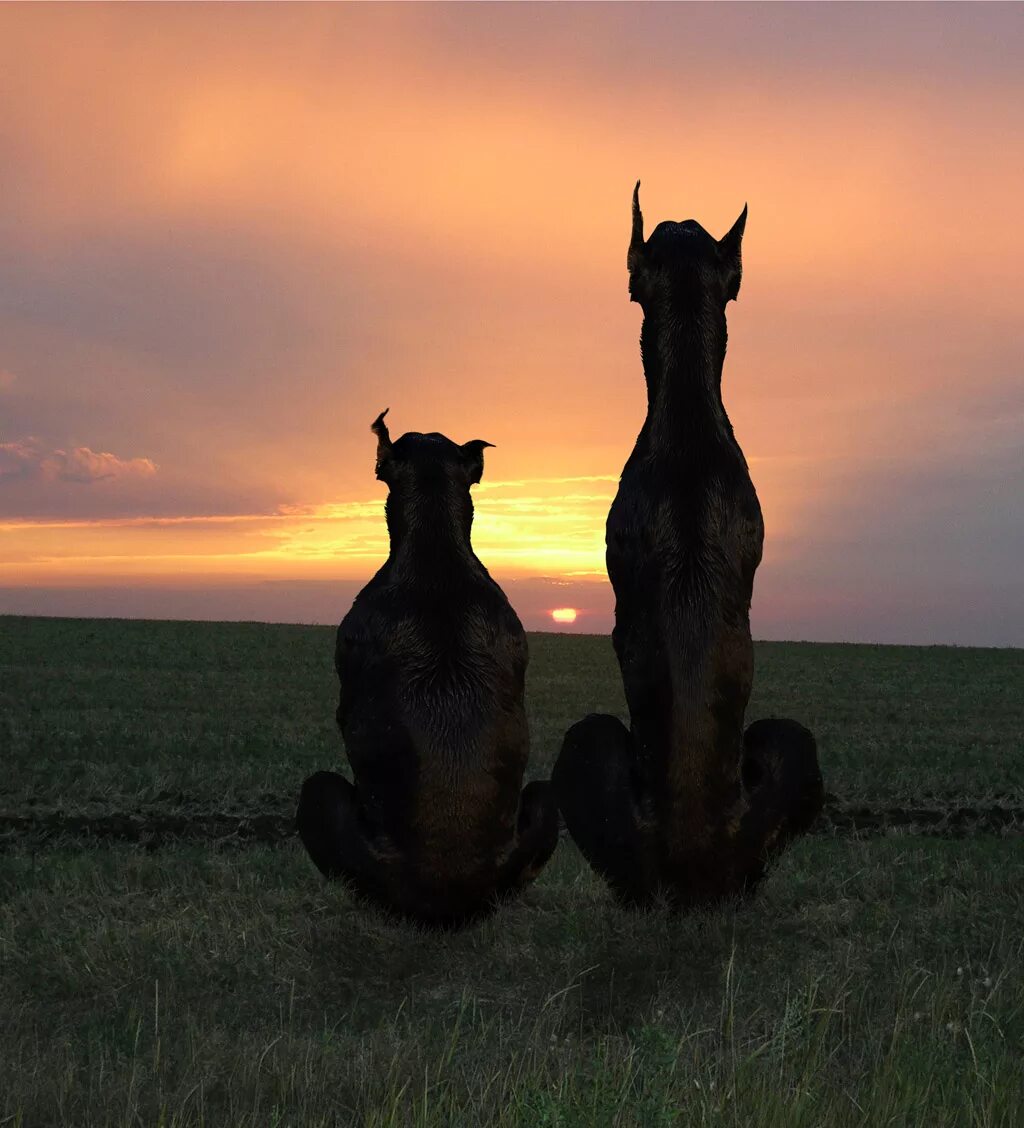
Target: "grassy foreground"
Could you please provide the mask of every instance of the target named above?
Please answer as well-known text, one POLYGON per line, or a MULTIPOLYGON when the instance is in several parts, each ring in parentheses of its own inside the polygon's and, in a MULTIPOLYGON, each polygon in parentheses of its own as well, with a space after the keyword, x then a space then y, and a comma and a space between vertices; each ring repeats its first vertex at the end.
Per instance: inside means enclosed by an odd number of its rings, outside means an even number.
MULTIPOLYGON (((1024 1104, 1024 850, 1019 837, 942 838, 925 835, 808 838, 789 851, 751 907, 698 916, 636 915, 617 910, 567 840, 529 895, 478 928, 451 937, 421 934, 354 907, 342 890, 322 884, 298 846, 183 841, 150 849, 74 836, 39 840, 13 833, 0 850, 0 1124, 543 1125, 1019 1125, 1024 1104)), ((330 631, 316 628, 0 619, 0 813, 290 809, 304 773, 338 762, 330 631)), ((798 717, 819 733, 828 789, 856 802, 1021 802, 1024 786, 1019 690, 1024 672, 1021 651, 759 645, 754 717, 773 713, 798 717)), ((607 639, 531 636, 532 775, 545 775, 566 725, 591 709, 621 710, 617 673, 607 639)))
POLYGON ((550 871, 526 899, 477 929, 454 936, 421 935, 354 909, 342 892, 319 884, 297 847, 211 852, 195 846, 149 854, 123 847, 0 855, 2 982, 0 989, 0 1114, 20 1124, 563 1125, 1018 1125, 1024 1102, 1024 858, 1006 842, 814 840, 803 843, 786 858, 755 907, 694 918, 620 913, 565 843, 550 871))
MULTIPOLYGON (((303 776, 344 760, 333 716, 337 701, 332 628, 277 625, 18 618, 0 616, 0 747, 7 749, 0 787, 0 809, 58 806, 65 810, 124 810, 141 803, 177 809, 247 809, 292 811, 303 776)), ((1024 650, 757 643, 754 690, 747 717, 791 716, 816 733, 827 788, 849 801, 887 803, 1004 801, 1024 807, 1024 713, 1019 705, 1024 678, 1024 650)), ((608 637, 541 634, 531 635, 527 693, 532 743, 530 777, 547 777, 568 726, 590 710, 626 715, 620 679, 608 637)))

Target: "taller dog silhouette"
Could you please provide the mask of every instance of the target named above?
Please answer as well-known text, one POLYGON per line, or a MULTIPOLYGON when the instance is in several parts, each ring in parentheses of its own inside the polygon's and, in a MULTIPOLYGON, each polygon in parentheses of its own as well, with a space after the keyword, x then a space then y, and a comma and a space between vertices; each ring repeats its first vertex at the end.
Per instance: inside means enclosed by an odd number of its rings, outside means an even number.
POLYGON ((482 478, 484 441, 476 440, 458 446, 441 434, 407 433, 392 444, 383 412, 371 427, 378 438, 376 475, 389 486, 386 515, 391 547, 388 560, 355 600, 337 632, 336 663, 341 693, 337 716, 356 784, 332 772, 318 772, 304 783, 297 813, 297 829, 316 866, 329 878, 343 878, 357 894, 393 912, 432 926, 457 926, 484 914, 534 879, 557 845, 558 815, 548 782, 532 782, 520 793, 530 742, 523 703, 528 644, 521 624, 505 596, 473 552, 470 538, 473 510, 469 488, 482 478))
POLYGON ((738 295, 746 208, 728 233, 718 242, 695 221, 660 223, 645 242, 638 183, 634 192, 632 236, 627 257, 630 297, 644 309, 641 350, 648 395, 648 414, 626 465, 606 525, 607 568, 616 598, 614 641, 632 724, 629 731, 614 717, 592 714, 569 729, 551 780, 570 832, 587 859, 623 901, 643 905, 660 895, 679 907, 706 904, 751 890, 763 876, 767 862, 794 835, 807 829, 821 808, 823 793, 814 737, 791 720, 761 720, 742 731, 754 668, 749 613, 754 575, 762 554, 763 519, 748 468, 721 400, 721 379, 726 347, 726 304, 738 295))

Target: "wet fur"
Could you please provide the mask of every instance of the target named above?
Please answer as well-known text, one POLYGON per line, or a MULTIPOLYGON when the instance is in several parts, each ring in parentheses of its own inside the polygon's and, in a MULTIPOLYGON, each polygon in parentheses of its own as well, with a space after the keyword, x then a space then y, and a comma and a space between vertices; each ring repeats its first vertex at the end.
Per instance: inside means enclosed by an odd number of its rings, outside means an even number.
POLYGON ((616 600, 613 642, 622 674, 631 723, 629 731, 613 716, 591 715, 569 729, 551 780, 569 831, 592 866, 625 903, 643 906, 662 898, 679 907, 699 907, 754 890, 768 864, 793 836, 808 829, 822 807, 823 791, 814 737, 794 720, 763 720, 742 729, 754 671, 749 615, 754 575, 762 554, 763 524, 758 498, 720 396, 726 344, 725 305, 738 294, 741 272, 740 247, 747 209, 729 234, 717 242, 695 221, 661 224, 644 242, 638 196, 634 196, 634 230, 628 258, 631 298, 644 308, 641 349, 648 390, 648 414, 625 468, 606 525, 606 561, 616 600))
POLYGON ((315 864, 328 878, 342 878, 357 895, 393 913, 433 927, 460 926, 480 917, 533 880, 557 844, 557 810, 547 781, 521 786, 528 755, 528 730, 523 704, 528 644, 521 623, 502 592, 472 551, 470 487, 482 474, 482 442, 456 445, 442 435, 408 433, 391 445, 382 415, 378 421, 378 476, 390 484, 386 512, 392 547, 388 560, 359 595, 338 629, 335 660, 341 689, 337 716, 355 782, 324 771, 305 781, 297 814, 298 831, 315 864))

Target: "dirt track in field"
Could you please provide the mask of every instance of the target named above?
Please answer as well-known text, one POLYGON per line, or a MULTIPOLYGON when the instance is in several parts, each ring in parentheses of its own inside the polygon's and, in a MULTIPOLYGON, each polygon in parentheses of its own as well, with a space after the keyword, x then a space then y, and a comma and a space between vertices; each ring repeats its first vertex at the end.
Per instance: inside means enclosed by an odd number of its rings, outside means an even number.
MULTIPOLYGON (((277 845, 294 837, 293 817, 278 813, 178 812, 142 807, 133 811, 96 814, 70 814, 57 809, 0 812, 0 849, 67 844, 85 845, 101 841, 135 843, 151 850, 180 843, 204 842, 220 846, 277 845)), ((1024 837, 1024 808, 995 804, 980 806, 958 805, 932 805, 884 807, 845 803, 830 795, 812 835, 867 837, 897 833, 950 838, 962 838, 989 835, 1001 837, 1024 837)))

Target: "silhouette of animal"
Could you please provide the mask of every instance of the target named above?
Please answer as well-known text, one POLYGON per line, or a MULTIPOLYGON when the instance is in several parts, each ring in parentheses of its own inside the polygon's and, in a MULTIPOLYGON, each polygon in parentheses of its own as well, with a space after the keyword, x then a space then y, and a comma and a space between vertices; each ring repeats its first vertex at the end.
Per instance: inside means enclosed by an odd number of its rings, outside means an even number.
POLYGON ((694 220, 660 223, 645 242, 637 182, 633 200, 633 230, 627 258, 630 296, 643 310, 641 349, 648 399, 647 417, 624 469, 606 526, 606 563, 616 598, 613 643, 623 678, 631 729, 612 716, 591 714, 567 732, 551 781, 568 829, 586 858, 623 902, 646 906, 660 897, 677 907, 692 907, 751 892, 764 875, 767 863, 793 836, 808 829, 822 807, 823 791, 814 737, 800 723, 781 719, 761 720, 742 730, 754 669, 749 613, 754 575, 762 555, 763 521, 756 493, 721 398, 721 379, 726 347, 726 304, 739 293, 746 208, 729 232, 717 241, 694 220))
POLYGON ((482 478, 484 441, 456 444, 441 434, 410 432, 391 443, 383 412, 371 427, 378 438, 376 476, 389 486, 385 515, 391 543, 388 560, 356 598, 337 631, 335 662, 341 688, 337 716, 355 784, 333 772, 318 772, 304 782, 296 816, 297 830, 314 863, 326 877, 343 879, 357 895, 397 915, 438 927, 460 926, 491 911, 501 900, 518 892, 537 875, 557 845, 558 816, 549 782, 532 782, 519 793, 528 757, 528 729, 523 705, 528 642, 518 617, 471 547, 472 502, 469 488, 482 478))

